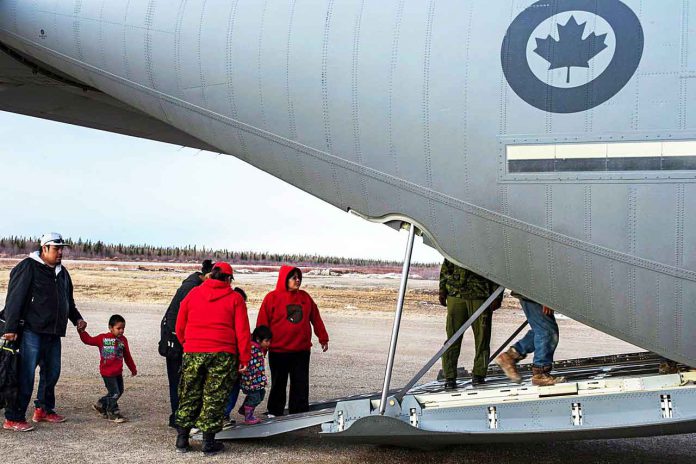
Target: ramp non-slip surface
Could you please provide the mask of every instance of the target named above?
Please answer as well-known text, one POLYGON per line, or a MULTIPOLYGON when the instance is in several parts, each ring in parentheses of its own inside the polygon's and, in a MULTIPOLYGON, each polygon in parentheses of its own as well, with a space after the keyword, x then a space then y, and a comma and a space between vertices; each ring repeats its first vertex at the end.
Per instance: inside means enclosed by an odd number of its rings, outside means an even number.
POLYGON ((284 416, 266 419, 259 423, 254 425, 247 425, 241 424, 217 433, 216 438, 220 440, 231 440, 261 438, 299 430, 310 427, 319 425, 332 420, 334 409, 330 408, 304 413, 284 416))

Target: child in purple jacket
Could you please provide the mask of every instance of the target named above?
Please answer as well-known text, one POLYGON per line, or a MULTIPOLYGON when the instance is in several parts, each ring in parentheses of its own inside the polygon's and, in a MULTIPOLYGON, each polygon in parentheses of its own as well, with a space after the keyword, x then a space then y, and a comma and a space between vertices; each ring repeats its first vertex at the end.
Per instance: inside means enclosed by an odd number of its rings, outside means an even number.
POLYGON ((259 423, 261 421, 254 416, 254 410, 263 400, 265 396, 265 388, 267 384, 267 377, 265 373, 265 356, 271 343, 272 333, 270 329, 266 326, 257 326, 252 334, 251 351, 251 358, 246 371, 242 373, 240 383, 242 392, 247 395, 242 406, 238 411, 245 416, 244 423, 250 425, 259 423))

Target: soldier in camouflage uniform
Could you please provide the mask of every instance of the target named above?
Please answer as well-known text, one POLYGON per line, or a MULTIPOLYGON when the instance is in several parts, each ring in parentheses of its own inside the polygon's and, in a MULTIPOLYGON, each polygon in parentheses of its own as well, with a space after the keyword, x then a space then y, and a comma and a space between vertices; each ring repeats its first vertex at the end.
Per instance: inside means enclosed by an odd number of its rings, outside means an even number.
POLYGON ((215 433, 221 430, 224 417, 224 410, 227 399, 237 377, 238 356, 230 353, 220 352, 211 353, 184 353, 181 379, 179 385, 179 394, 180 402, 176 416, 179 426, 188 429, 196 426, 204 433, 208 432, 215 433))
MULTIPOLYGON (((439 291, 439 300, 442 305, 447 307, 446 329, 448 340, 465 323, 497 288, 497 284, 469 270, 460 267, 445 259, 441 267, 439 291)), ((472 385, 479 385, 484 383, 490 354, 492 311, 500 306, 502 298, 495 301, 472 325, 475 342, 475 353, 474 366, 472 372, 472 385)), ((445 376, 447 389, 456 389, 457 365, 461 349, 462 338, 460 337, 442 356, 443 371, 445 376)))
POLYGON ((232 290, 233 269, 228 263, 220 262, 215 264, 209 278, 200 285, 191 290, 181 303, 175 329, 176 335, 184 350, 182 371, 179 387, 179 405, 176 415, 177 431, 176 450, 183 453, 189 450, 189 432, 195 424, 203 432, 202 451, 208 456, 224 450, 224 445, 215 440, 215 434, 222 429, 225 405, 231 391, 238 372, 244 372, 250 359, 250 331, 246 305, 241 295, 232 290))

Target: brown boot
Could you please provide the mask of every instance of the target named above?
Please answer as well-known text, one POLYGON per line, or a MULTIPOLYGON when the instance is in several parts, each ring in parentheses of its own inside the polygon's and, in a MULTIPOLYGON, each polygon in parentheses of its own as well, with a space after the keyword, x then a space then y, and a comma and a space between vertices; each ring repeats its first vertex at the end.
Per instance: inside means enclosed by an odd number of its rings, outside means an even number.
POLYGON ((532 384, 535 386, 552 386, 566 381, 565 377, 559 376, 555 377, 550 374, 552 368, 551 364, 547 366, 541 367, 532 366, 532 384))
POLYGON ((673 374, 678 374, 680 371, 678 365, 676 361, 669 360, 664 358, 659 365, 658 371, 660 375, 673 374))
POLYGON ((525 356, 521 355, 514 347, 510 347, 507 351, 501 354, 496 358, 495 362, 503 371, 510 380, 516 383, 521 383, 522 379, 517 370, 516 365, 520 360, 524 359, 525 356))

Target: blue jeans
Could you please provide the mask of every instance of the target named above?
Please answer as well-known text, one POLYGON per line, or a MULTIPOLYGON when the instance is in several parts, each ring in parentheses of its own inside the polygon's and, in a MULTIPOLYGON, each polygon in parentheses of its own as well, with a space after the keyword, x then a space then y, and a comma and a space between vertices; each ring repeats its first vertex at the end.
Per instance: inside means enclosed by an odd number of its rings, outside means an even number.
POLYGON ((235 382, 227 402, 225 409, 225 418, 229 418, 231 413, 235 406, 238 399, 239 394, 240 390, 240 386, 239 375, 235 382))
POLYGON ((44 409, 48 411, 53 411, 55 407, 55 387, 60 376, 61 366, 61 338, 56 335, 49 335, 37 334, 25 328, 21 336, 18 375, 18 396, 16 404, 6 409, 5 414, 6 419, 16 421, 22 421, 26 419, 26 412, 32 396, 35 378, 36 367, 41 365, 41 372, 40 379, 35 407, 44 409))
POLYGON ((98 402, 108 413, 118 413, 119 411, 118 400, 122 395, 124 391, 123 375, 114 377, 102 377, 106 388, 107 388, 107 394, 99 399, 98 402))
POLYGON ((554 353, 559 341, 559 330, 554 315, 544 315, 542 306, 536 302, 525 300, 521 300, 522 307, 531 328, 524 337, 513 346, 522 355, 526 355, 530 353, 534 353, 533 365, 537 367, 545 367, 553 364, 554 353))

